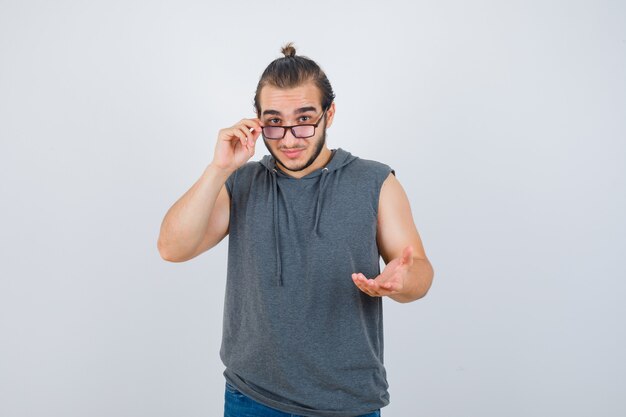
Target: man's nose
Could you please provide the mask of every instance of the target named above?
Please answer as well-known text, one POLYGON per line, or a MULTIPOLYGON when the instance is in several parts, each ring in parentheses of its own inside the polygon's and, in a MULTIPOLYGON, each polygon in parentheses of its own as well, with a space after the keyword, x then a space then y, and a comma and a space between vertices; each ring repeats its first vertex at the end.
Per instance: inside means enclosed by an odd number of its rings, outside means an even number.
POLYGON ((286 129, 285 135, 282 141, 283 141, 283 145, 288 148, 291 148, 296 146, 299 140, 299 139, 294 136, 292 131, 290 130, 292 129, 286 129))

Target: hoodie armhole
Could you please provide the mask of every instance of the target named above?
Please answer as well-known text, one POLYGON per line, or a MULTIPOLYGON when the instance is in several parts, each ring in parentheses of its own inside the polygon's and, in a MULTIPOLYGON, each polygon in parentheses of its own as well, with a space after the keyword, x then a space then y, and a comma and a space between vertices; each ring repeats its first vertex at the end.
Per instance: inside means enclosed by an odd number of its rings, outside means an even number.
POLYGON ((380 176, 377 180, 376 192, 375 199, 375 204, 374 211, 377 218, 378 216, 378 210, 380 202, 380 196, 383 184, 388 178, 390 173, 396 176, 395 170, 390 167, 384 164, 380 176))
POLYGON ((225 185, 231 201, 232 203, 232 198, 235 180, 236 175, 238 171, 239 170, 236 170, 228 177, 225 183, 225 185))

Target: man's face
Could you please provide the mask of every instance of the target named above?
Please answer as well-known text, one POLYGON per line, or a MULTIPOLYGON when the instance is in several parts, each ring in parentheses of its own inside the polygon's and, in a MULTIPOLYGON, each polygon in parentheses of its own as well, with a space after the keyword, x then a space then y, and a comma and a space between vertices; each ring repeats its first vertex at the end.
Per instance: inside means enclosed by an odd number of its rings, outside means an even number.
MULTIPOLYGON (((260 91, 261 122, 263 126, 289 126, 301 124, 316 124, 323 112, 321 105, 321 93, 313 83, 309 82, 291 89, 280 89, 276 87, 267 85, 260 91)), ((313 164, 320 158, 323 151, 327 151, 325 140, 326 128, 331 125, 334 112, 334 103, 315 129, 315 135, 308 138, 295 138, 289 128, 286 132, 283 139, 275 140, 264 138, 264 142, 269 152, 277 161, 280 167, 292 172, 296 172, 304 170, 313 164)))

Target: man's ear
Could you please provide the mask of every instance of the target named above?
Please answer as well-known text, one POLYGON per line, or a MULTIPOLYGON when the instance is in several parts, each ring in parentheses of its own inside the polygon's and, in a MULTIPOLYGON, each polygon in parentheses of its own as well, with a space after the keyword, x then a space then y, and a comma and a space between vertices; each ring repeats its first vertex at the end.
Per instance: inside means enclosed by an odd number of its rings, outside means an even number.
POLYGON ((333 101, 329 107, 326 113, 326 128, 330 127, 331 126, 334 119, 335 111, 336 110, 335 106, 335 102, 333 101))

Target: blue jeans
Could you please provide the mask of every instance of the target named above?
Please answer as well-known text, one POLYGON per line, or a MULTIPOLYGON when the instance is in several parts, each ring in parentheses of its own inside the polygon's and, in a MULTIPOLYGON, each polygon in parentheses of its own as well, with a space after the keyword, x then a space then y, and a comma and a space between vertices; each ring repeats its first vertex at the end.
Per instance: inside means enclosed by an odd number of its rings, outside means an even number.
MULTIPOLYGON (((259 403, 242 393, 226 381, 225 398, 224 417, 304 417, 298 415, 286 413, 264 405, 259 403)), ((380 409, 373 412, 355 417, 380 417, 380 409)))

